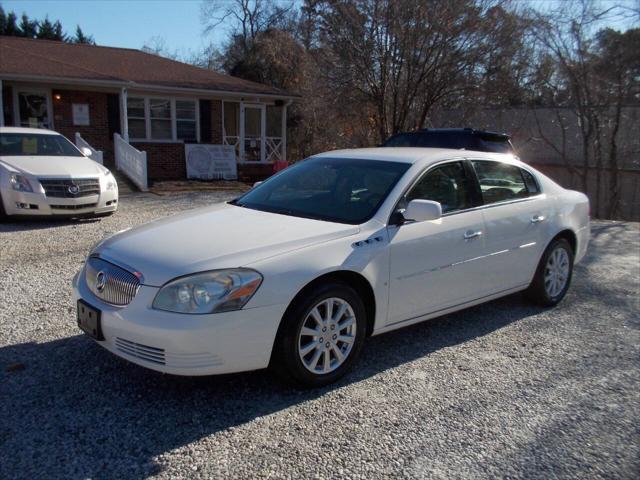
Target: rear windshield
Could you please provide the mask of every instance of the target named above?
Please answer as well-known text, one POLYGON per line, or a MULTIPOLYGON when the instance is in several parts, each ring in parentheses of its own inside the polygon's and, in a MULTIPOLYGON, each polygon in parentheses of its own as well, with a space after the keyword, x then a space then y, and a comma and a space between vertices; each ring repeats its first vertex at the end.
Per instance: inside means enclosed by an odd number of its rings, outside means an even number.
POLYGON ((5 156, 75 156, 79 157, 83 156, 74 145, 61 135, 22 133, 0 133, 0 155, 5 156))

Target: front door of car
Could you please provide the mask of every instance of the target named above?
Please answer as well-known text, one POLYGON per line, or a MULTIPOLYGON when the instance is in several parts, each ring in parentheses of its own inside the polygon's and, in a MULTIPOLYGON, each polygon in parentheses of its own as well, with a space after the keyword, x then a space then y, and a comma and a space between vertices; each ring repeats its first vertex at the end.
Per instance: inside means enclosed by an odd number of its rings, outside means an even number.
POLYGON ((471 163, 476 173, 484 204, 483 213, 485 225, 485 235, 486 255, 490 262, 485 278, 485 284, 491 288, 491 294, 526 285, 531 281, 539 259, 545 247, 545 223, 549 216, 547 201, 541 193, 534 177, 527 171, 517 166, 497 161, 481 160, 472 160, 471 163))
POLYGON ((389 225, 390 253, 389 313, 387 324, 394 324, 453 306, 475 298, 481 289, 485 273, 482 260, 484 248, 484 229, 482 211, 473 208, 476 204, 473 176, 463 161, 453 161, 433 167, 413 186, 401 201, 399 207, 405 207, 410 200, 421 199, 438 201, 442 205, 443 215, 439 220, 389 225))

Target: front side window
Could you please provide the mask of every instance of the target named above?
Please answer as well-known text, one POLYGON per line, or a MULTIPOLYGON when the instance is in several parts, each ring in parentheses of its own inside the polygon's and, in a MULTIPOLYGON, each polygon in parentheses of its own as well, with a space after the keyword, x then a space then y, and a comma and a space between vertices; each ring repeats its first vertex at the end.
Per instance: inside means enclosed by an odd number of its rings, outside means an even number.
POLYGON ((401 177, 410 167, 409 163, 339 158, 312 158, 295 164, 281 173, 271 178, 231 203, 242 207, 282 214, 350 224, 362 224, 373 216, 401 177))
POLYGON ((128 128, 130 138, 140 139, 144 139, 148 136, 146 134, 145 115, 145 100, 142 98, 135 98, 129 97, 127 100, 128 128))
POLYGON ((83 156, 74 145, 61 135, 55 135, 16 133, 0 133, 0 155, 5 156, 72 156, 79 157, 83 156))
POLYGON ((434 168, 426 173, 410 191, 406 196, 406 204, 412 200, 420 199, 436 201, 441 204, 443 214, 471 208, 473 205, 471 190, 471 183, 462 162, 451 162, 434 168))
POLYGON ((526 198, 529 194, 521 169, 517 166, 495 161, 471 161, 476 172, 480 186, 484 205, 521 198, 526 198))

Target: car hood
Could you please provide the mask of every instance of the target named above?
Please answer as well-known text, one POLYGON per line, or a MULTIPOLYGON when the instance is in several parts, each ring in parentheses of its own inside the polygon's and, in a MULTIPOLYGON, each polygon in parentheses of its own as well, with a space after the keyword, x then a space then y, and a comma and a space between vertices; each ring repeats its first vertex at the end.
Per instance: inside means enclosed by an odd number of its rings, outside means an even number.
POLYGON ((53 176, 68 177, 82 177, 99 176, 102 171, 99 164, 86 157, 66 156, 1 156, 0 162, 6 164, 12 168, 20 172, 37 177, 53 176))
POLYGON ((100 243, 93 252, 104 258, 142 273, 144 285, 161 286, 171 279, 188 274, 210 270, 245 266, 257 261, 322 242, 356 234, 360 229, 356 226, 283 215, 259 211, 227 204, 218 204, 152 222, 117 234, 100 243))

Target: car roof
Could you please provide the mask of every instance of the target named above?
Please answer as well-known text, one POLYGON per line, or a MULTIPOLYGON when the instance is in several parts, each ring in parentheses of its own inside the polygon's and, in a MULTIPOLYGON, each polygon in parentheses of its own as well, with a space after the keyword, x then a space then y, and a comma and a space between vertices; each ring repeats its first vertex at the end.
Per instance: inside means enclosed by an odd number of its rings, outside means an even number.
POLYGON ((375 148, 368 148, 337 150, 322 153, 314 156, 316 158, 320 157, 327 158, 361 159, 385 161, 414 164, 419 162, 425 166, 445 160, 459 158, 488 159, 493 159, 509 163, 520 163, 515 155, 492 152, 486 152, 456 149, 417 147, 393 147, 379 148, 375 148))
POLYGON ((56 135, 60 135, 60 133, 52 130, 36 128, 14 127, 0 127, 0 133, 14 133, 33 134, 56 135))

